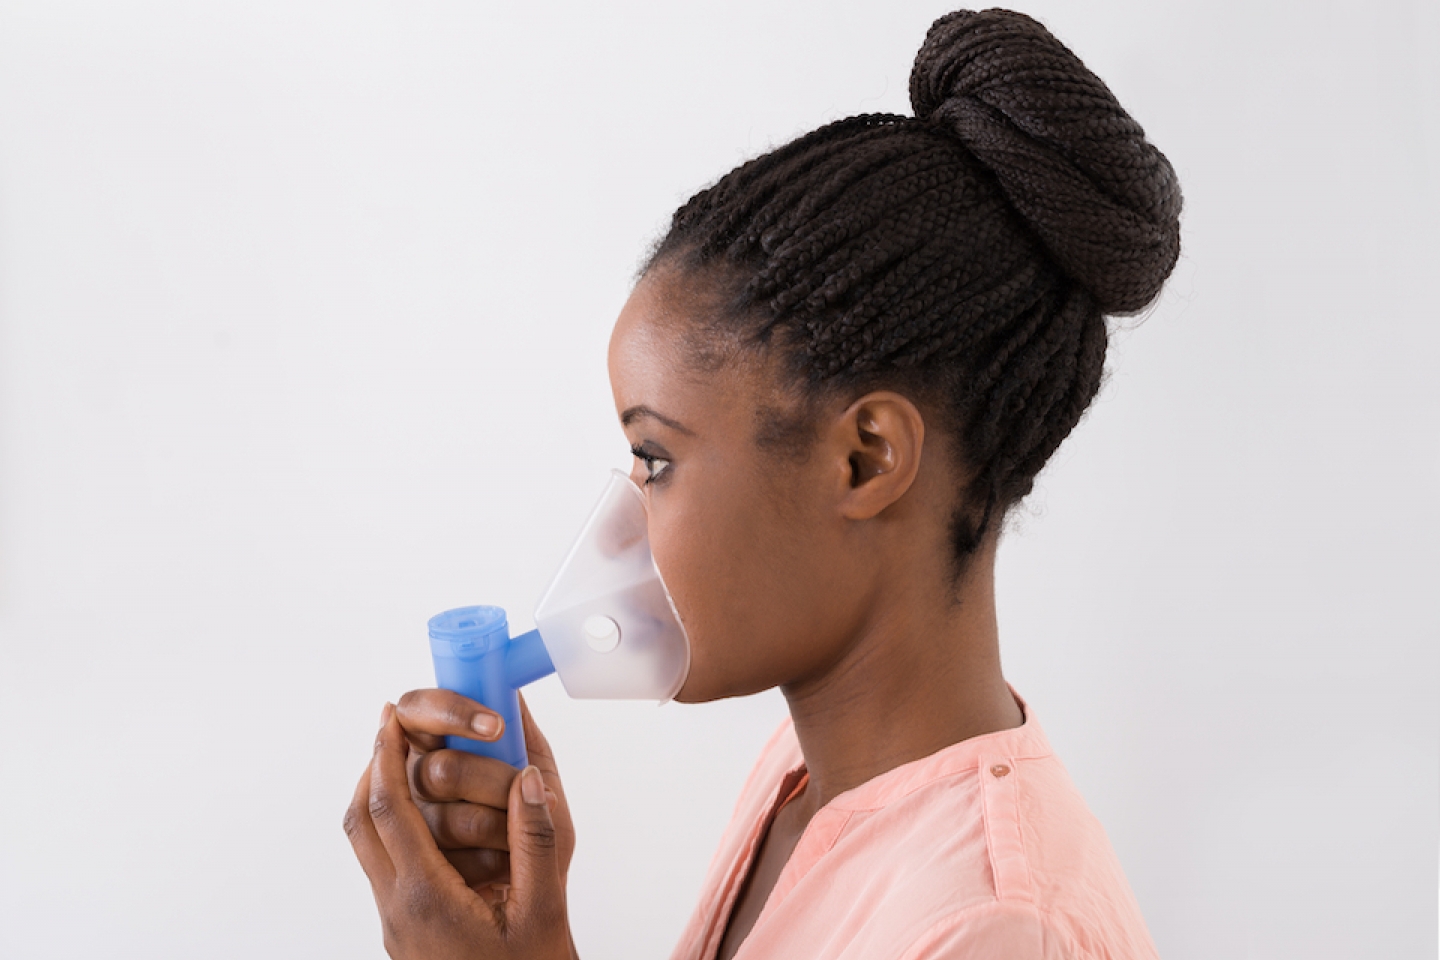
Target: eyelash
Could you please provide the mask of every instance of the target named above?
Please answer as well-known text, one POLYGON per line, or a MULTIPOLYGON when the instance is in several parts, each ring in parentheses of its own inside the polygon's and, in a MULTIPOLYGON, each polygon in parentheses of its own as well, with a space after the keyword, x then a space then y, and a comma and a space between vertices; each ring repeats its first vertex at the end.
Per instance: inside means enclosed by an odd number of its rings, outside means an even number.
POLYGON ((671 463, 669 459, 644 452, 639 446, 631 447, 631 452, 634 457, 645 463, 648 474, 644 482, 644 486, 649 486, 659 481, 668 474, 671 463), (658 471, 654 468, 657 463, 665 464, 658 471))

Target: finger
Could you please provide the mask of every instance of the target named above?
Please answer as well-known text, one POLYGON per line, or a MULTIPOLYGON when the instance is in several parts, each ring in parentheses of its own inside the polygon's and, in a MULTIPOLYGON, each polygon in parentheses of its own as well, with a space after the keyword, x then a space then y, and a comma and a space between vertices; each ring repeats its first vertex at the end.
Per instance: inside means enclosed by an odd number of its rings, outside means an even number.
POLYGON ((541 770, 547 787, 554 795, 550 803, 552 812, 558 802, 564 798, 565 793, 553 752, 545 736, 536 723, 525 702, 523 694, 519 698, 523 728, 525 733, 527 751, 531 763, 541 770))
POLYGON ((409 691, 401 697, 396 706, 396 713, 407 737, 421 750, 435 750, 444 746, 444 736, 452 735, 488 741, 497 740, 503 732, 504 722, 499 715, 477 702, 452 691, 440 689, 423 689, 409 691))
POLYGON ((482 848, 508 852, 507 812, 490 807, 461 802, 457 803, 422 803, 420 809, 432 836, 442 850, 482 848))
POLYGON ((405 772, 407 742, 392 705, 388 705, 377 737, 372 765, 367 808, 369 817, 397 875, 420 874, 439 877, 449 868, 431 837, 427 826, 411 795, 405 772))
POLYGON ((369 813, 369 794, 373 765, 368 765, 358 784, 343 820, 343 828, 362 867, 376 889, 391 884, 394 878, 394 868, 376 830, 369 813))
POLYGON ((418 804, 425 799, 418 782, 418 775, 417 768, 419 763, 426 755, 421 747, 417 746, 412 738, 407 736, 411 748, 408 752, 406 766, 406 771, 412 794, 418 804))
POLYGON ((558 855, 556 834, 544 781, 538 768, 530 766, 517 776, 511 790, 508 823, 510 847, 511 888, 506 907, 507 923, 532 929, 543 929, 565 923, 565 900, 558 855))
POLYGON ((469 887, 473 890, 497 884, 508 884, 510 880, 509 855, 498 850, 482 849, 471 850, 450 850, 442 851, 448 861, 469 887))
POLYGON ((414 765, 414 783, 417 793, 423 798, 439 802, 462 801, 490 806, 503 811, 508 807, 511 784, 518 771, 502 761, 455 750, 438 750, 419 757, 414 765))
POLYGON ((551 789, 555 789, 559 776, 552 749, 547 739, 536 723, 525 701, 524 696, 521 692, 518 698, 520 707, 526 747, 532 764, 540 768, 544 773, 553 775, 554 783, 547 775, 547 783, 551 789))

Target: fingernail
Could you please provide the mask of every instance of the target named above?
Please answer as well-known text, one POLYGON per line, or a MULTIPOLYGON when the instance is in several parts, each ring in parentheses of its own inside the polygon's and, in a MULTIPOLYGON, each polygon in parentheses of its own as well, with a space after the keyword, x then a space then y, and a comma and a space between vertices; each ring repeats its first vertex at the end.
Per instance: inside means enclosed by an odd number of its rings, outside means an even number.
POLYGON ((379 726, 383 727, 389 722, 394 710, 394 704, 387 701, 382 710, 379 726))
POLYGON ((559 799, 557 794, 547 788, 546 791, 546 804, 548 809, 553 813, 553 812, 558 804, 559 799))
POLYGON ((546 789, 540 771, 535 766, 528 766, 521 774, 521 792, 523 801, 529 805, 542 806, 546 804, 546 789))
POLYGON ((490 714, 477 714, 472 720, 471 725, 473 730, 482 738, 488 740, 497 738, 503 729, 503 721, 497 716, 490 714))

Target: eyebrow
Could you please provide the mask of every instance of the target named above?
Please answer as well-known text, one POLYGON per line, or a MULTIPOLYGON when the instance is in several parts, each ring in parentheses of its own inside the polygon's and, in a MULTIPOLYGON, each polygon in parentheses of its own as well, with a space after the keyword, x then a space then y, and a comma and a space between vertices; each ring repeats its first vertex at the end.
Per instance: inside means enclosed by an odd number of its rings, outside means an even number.
POLYGON ((645 405, 637 405, 627 409, 622 413, 620 418, 622 426, 628 427, 635 421, 648 418, 656 420, 668 427, 688 436, 694 436, 694 432, 677 421, 665 416, 645 405))

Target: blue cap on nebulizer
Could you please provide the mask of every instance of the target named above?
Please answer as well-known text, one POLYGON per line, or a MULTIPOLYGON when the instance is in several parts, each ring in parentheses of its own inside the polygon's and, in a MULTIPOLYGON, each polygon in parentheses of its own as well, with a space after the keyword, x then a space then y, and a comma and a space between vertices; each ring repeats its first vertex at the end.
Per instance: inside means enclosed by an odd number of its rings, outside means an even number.
POLYGON ((511 638, 505 611, 497 607, 465 607, 439 614, 428 622, 438 685, 479 701, 502 716, 506 725, 502 738, 494 743, 449 737, 446 745, 523 767, 527 762, 516 689, 555 671, 571 698, 672 700, 684 684, 690 665, 689 641, 650 552, 644 494, 625 474, 616 471, 536 609, 536 630, 511 638))

